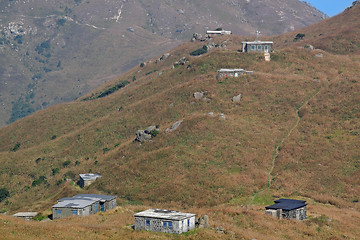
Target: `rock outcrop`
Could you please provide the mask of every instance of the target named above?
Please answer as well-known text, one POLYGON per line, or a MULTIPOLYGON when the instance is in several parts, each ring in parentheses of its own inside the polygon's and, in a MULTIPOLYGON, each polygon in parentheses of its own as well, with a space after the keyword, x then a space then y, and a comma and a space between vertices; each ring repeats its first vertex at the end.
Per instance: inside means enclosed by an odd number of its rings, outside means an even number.
POLYGON ((199 218, 197 218, 196 223, 196 224, 198 227, 199 228, 208 228, 210 227, 209 223, 209 219, 208 215, 205 215, 199 218))
POLYGON ((241 101, 242 95, 243 94, 239 94, 239 95, 233 97, 232 100, 234 103, 239 103, 241 101))
POLYGON ((149 141, 159 133, 160 129, 159 130, 159 125, 155 125, 157 126, 150 126, 143 130, 138 130, 136 133, 136 137, 134 141, 135 142, 142 142, 149 141))

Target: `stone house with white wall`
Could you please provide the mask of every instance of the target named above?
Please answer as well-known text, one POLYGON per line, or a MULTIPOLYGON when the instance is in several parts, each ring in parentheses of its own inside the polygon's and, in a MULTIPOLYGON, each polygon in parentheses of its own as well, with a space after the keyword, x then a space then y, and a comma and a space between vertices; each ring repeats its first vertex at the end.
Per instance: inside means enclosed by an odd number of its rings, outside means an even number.
POLYGON ((105 212, 108 210, 114 209, 116 206, 116 196, 101 195, 95 194, 81 194, 74 196, 60 199, 56 205, 52 206, 53 218, 54 219, 62 218, 75 215, 82 216, 87 216, 91 214, 94 214, 98 212, 105 212))
POLYGON ((184 213, 176 211, 160 209, 150 209, 145 211, 134 214, 135 220, 135 230, 145 230, 157 232, 163 232, 167 233, 180 234, 185 232, 190 231, 195 229, 195 214, 189 213, 184 213))

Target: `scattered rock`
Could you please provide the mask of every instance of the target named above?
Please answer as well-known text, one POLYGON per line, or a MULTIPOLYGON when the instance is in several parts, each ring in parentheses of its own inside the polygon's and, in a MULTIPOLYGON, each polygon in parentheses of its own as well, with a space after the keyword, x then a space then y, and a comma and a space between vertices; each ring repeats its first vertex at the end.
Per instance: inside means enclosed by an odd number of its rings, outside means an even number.
POLYGON ((185 13, 184 10, 180 9, 178 9, 177 12, 181 14, 184 14, 185 13))
POLYGON ((315 57, 322 58, 323 58, 323 54, 321 53, 319 53, 315 55, 315 57))
POLYGON ((176 122, 171 126, 170 131, 171 132, 175 131, 181 124, 183 121, 184 120, 181 120, 176 122))
POLYGON ((211 117, 214 117, 214 112, 210 112, 207 114, 211 117))
POLYGON ((352 7, 356 6, 360 6, 360 1, 358 0, 357 0, 352 3, 352 7))
POLYGON ((174 107, 174 103, 170 103, 169 106, 170 107, 174 107))
POLYGON ((168 58, 170 55, 169 53, 166 53, 164 54, 154 62, 157 64, 159 62, 160 62, 168 58))
POLYGON ((201 100, 199 99, 203 98, 204 94, 203 92, 195 92, 193 95, 196 100, 201 100))
POLYGON ((239 103, 241 101, 242 95, 243 94, 239 94, 239 95, 233 97, 232 100, 234 103, 239 103))
POLYGON ((182 65, 186 65, 184 64, 190 61, 185 57, 182 57, 181 59, 173 64, 173 68, 175 68, 177 66, 182 65))
POLYGON ((226 228, 225 230, 222 226, 218 226, 220 227, 215 228, 216 231, 221 234, 225 234, 226 232, 226 228))
POLYGON ((316 49, 313 47, 315 46, 310 45, 305 45, 305 48, 312 50, 316 49))
POLYGON ((194 33, 192 38, 192 42, 194 42, 198 40, 199 41, 207 41, 211 39, 211 36, 207 34, 206 33, 203 37, 203 35, 199 33, 194 33))
POLYGON ((150 126, 148 127, 144 130, 138 130, 136 133, 136 137, 134 141, 135 142, 140 142, 149 141, 159 133, 159 125, 155 125, 157 126, 150 126))
POLYGON ((210 227, 209 223, 209 219, 208 215, 204 215, 204 216, 197 219, 196 223, 198 226, 198 228, 208 228, 210 227))
POLYGON ((202 100, 202 101, 207 102, 211 101, 211 99, 206 97, 205 96, 202 100))
POLYGON ((134 28, 130 27, 128 27, 127 30, 131 32, 134 32, 135 31, 134 28))
POLYGON ((219 115, 219 119, 222 120, 226 120, 226 117, 224 113, 220 113, 219 115))

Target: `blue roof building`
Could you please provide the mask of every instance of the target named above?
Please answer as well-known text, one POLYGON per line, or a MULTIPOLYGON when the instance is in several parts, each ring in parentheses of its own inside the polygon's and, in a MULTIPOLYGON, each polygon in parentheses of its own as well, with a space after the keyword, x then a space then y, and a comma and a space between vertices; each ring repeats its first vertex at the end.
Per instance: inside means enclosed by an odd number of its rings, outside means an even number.
POLYGON ((265 207, 266 209, 265 213, 274 217, 276 217, 280 219, 284 218, 291 219, 302 220, 306 219, 306 205, 307 207, 306 201, 289 199, 280 199, 275 201, 274 200, 275 204, 265 207))

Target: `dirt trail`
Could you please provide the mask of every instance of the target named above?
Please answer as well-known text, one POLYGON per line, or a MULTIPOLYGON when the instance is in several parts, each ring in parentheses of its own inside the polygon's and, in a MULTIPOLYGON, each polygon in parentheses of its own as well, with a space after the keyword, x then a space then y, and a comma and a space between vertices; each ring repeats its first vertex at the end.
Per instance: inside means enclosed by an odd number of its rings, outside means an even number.
POLYGON ((301 118, 299 115, 299 111, 310 101, 315 97, 317 96, 320 91, 320 89, 317 89, 308 99, 303 102, 301 106, 297 108, 295 113, 297 118, 295 123, 291 129, 289 131, 281 140, 279 143, 275 145, 275 147, 271 160, 272 164, 270 169, 268 175, 267 187, 270 188, 272 183, 273 179, 272 173, 275 167, 276 162, 276 158, 278 157, 280 150, 280 148, 284 143, 291 135, 292 133, 297 127, 301 119, 301 118))

